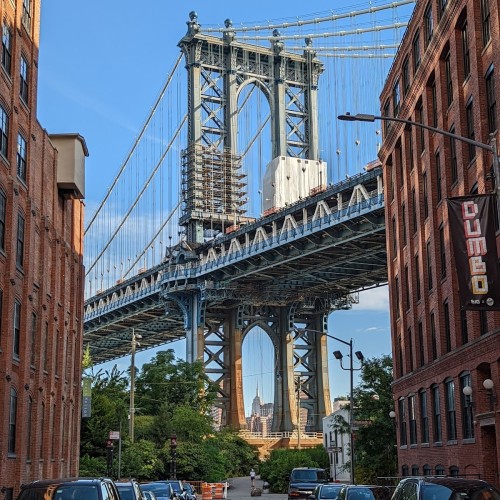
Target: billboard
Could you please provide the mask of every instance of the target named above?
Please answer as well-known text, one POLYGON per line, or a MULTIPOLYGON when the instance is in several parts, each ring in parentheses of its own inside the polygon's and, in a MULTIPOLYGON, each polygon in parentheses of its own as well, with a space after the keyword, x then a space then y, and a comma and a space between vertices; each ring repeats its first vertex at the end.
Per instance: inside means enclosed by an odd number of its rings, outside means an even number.
POLYGON ((462 308, 469 310, 500 310, 500 277, 496 243, 495 226, 493 208, 493 195, 474 195, 452 198, 448 199, 448 211, 451 237, 453 246, 459 286, 459 295, 462 308))

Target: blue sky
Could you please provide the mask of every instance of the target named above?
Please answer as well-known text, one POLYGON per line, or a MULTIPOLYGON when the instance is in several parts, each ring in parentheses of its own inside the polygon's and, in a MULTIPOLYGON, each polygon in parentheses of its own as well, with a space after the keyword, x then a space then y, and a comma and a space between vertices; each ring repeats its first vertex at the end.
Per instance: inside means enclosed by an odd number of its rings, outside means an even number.
MULTIPOLYGON (((39 57, 38 118, 41 124, 50 133, 78 132, 85 138, 90 154, 86 162, 86 205, 90 206, 101 200, 139 132, 178 54, 177 42, 185 34, 189 11, 196 10, 201 26, 222 26, 226 18, 232 19, 235 25, 251 25, 324 16, 332 13, 331 9, 358 9, 368 7, 368 2, 353 4, 345 1, 317 0, 313 2, 254 0, 248 3, 222 0, 181 2, 162 0, 149 0, 139 3, 128 0, 88 0, 84 1, 42 0, 40 53, 39 57)), ((348 311, 335 312, 330 319, 330 334, 349 340, 353 337, 355 348, 369 357, 390 353, 390 339, 387 292, 386 287, 361 294, 361 304, 348 311)), ((273 356, 265 354, 259 364, 244 363, 246 409, 254 395, 257 383, 265 402, 272 400, 269 387, 265 385, 266 375, 271 369, 273 356)), ((348 393, 349 374, 341 370, 330 352, 344 346, 329 342, 332 396, 348 393)), ((247 343, 267 353, 266 341, 256 337, 247 343)), ((138 364, 151 359, 152 352, 137 355, 138 364)), ((184 346, 182 341, 175 346, 179 357, 184 357, 184 346)), ((126 368, 128 360, 122 359, 119 367, 126 368)))

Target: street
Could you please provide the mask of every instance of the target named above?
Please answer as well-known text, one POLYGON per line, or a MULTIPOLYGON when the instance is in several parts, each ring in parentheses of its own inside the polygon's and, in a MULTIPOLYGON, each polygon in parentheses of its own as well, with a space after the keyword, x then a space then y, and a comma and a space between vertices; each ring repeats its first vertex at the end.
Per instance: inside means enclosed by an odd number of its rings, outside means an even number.
MULTIPOLYGON (((228 494, 227 496, 229 500, 250 500, 259 497, 251 497, 251 481, 249 476, 247 477, 240 477, 228 479, 232 485, 232 488, 228 489, 228 494)), ((287 500, 287 494, 272 494, 263 492, 262 495, 267 500, 287 500)), ((258 475, 255 481, 255 486, 262 489, 263 482, 258 475)))

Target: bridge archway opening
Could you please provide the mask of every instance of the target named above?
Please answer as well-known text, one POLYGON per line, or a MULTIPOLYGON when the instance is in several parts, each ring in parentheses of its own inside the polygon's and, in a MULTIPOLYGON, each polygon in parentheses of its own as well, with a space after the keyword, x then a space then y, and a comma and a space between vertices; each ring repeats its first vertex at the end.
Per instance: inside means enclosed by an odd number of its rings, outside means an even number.
POLYGON ((247 419, 247 430, 253 432, 262 432, 263 428, 269 432, 271 428, 275 389, 275 365, 276 355, 274 346, 267 331, 259 325, 254 325, 244 335, 242 346, 242 372, 245 415, 247 419))
POLYGON ((248 216, 257 218, 261 216, 265 202, 263 198, 263 188, 262 184, 267 164, 272 160, 271 115, 270 97, 267 88, 258 80, 249 80, 240 89, 238 95, 238 134, 237 138, 238 150, 242 157, 243 172, 247 175, 247 193, 258 193, 259 196, 247 197, 245 208, 248 216))

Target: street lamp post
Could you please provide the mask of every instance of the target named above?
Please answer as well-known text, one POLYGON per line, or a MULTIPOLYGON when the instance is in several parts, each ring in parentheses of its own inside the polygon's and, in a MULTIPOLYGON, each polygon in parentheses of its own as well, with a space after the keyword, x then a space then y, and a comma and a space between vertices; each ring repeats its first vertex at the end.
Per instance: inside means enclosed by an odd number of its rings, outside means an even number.
POLYGON ((136 339, 142 339, 142 335, 136 335, 134 327, 132 329, 131 354, 131 364, 130 387, 130 397, 129 420, 129 436, 132 443, 134 442, 135 412, 135 358, 136 348, 139 344, 136 339))
MULTIPOLYGON (((349 342, 322 331, 305 328, 306 329, 294 329, 299 333, 318 333, 341 343, 345 345, 349 346, 349 357, 350 359, 349 368, 344 368, 342 362, 343 354, 339 351, 334 351, 334 357, 340 361, 340 365, 343 370, 348 370, 350 373, 350 393, 349 416, 350 449, 351 457, 351 484, 355 484, 354 448, 353 425, 353 419, 354 415, 353 408, 353 403, 354 371, 360 370, 360 368, 354 368, 353 363, 353 342, 352 337, 349 342)), ((356 351, 355 354, 359 361, 363 361, 364 359, 363 355, 360 351, 356 351)), ((299 431, 299 437, 300 435, 300 429, 299 431)))
POLYGON ((344 115, 340 115, 336 118, 343 121, 350 121, 373 122, 376 120, 398 122, 413 126, 419 127, 430 131, 471 145, 491 152, 493 156, 493 172, 495 180, 495 186, 497 205, 497 217, 500 222, 500 162, 497 149, 495 134, 490 134, 490 144, 482 143, 469 138, 454 134, 450 132, 421 123, 401 118, 385 116, 378 116, 369 114, 359 113, 352 116, 348 111, 344 115))

